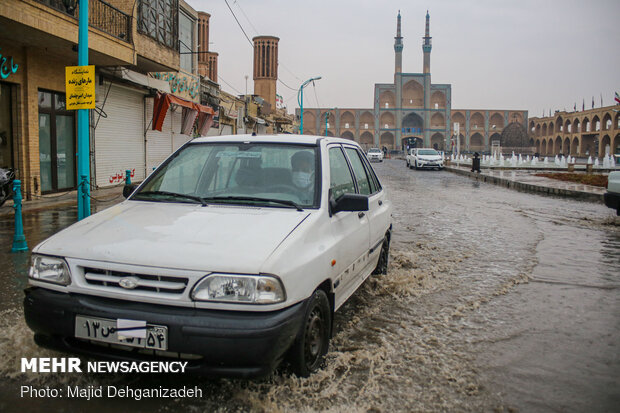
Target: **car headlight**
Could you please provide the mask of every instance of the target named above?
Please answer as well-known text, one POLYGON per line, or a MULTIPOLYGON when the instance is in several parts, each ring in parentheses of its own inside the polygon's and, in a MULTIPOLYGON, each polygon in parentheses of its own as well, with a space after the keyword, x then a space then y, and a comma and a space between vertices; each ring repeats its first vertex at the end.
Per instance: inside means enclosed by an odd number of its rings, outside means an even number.
POLYGON ((285 300, 285 293, 284 288, 280 280, 272 276, 255 275, 217 274, 212 274, 205 277, 198 282, 193 289, 191 295, 192 299, 196 301, 206 301, 261 304, 272 304, 281 302, 285 300))
POLYGON ((33 255, 29 272, 29 278, 39 281, 48 282, 63 285, 68 285, 71 281, 70 273, 66 262, 61 258, 38 255, 33 255))

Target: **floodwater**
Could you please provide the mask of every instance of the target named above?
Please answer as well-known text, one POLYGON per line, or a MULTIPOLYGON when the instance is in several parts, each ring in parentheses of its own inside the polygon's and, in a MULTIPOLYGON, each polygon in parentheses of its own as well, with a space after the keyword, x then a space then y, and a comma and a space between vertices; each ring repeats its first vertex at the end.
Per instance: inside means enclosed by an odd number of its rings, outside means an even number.
MULTIPOLYGON (((262 380, 206 379, 159 375, 19 374, 19 358, 59 355, 37 347, 23 320, 21 305, 29 254, 9 254, 13 225, 5 219, 0 222, 0 333, 0 411, 122 411, 151 412, 198 411, 367 412, 418 411, 613 412, 620 406, 620 218, 603 205, 528 194, 473 181, 447 172, 407 170, 401 160, 390 160, 374 166, 394 203, 394 227, 389 274, 369 279, 335 316, 336 326, 326 367, 308 379, 292 377, 284 370, 262 380), (138 403, 125 399, 68 400, 19 397, 20 385, 59 388, 69 385, 110 385, 136 388, 197 386, 203 390, 203 398, 183 399, 145 399, 138 403)), ((76 208, 30 213, 24 217, 29 247, 76 220, 76 208)))

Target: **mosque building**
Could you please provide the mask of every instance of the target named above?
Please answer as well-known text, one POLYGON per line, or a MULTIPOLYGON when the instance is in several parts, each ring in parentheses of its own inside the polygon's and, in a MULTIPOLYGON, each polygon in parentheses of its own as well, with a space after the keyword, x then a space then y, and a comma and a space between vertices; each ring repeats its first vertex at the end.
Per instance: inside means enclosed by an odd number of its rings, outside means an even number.
MULTIPOLYGON (((423 61, 422 73, 403 73, 402 54, 404 45, 401 33, 401 16, 399 11, 397 18, 397 28, 394 46, 395 58, 394 83, 375 83, 374 88, 374 107, 366 109, 346 108, 304 108, 303 116, 304 134, 338 136, 356 141, 364 147, 385 147, 389 149, 404 149, 408 147, 433 147, 439 150, 454 150, 457 127, 461 151, 491 151, 492 146, 501 146, 503 151, 517 148, 530 147, 530 140, 527 134, 528 110, 478 109, 455 109, 451 108, 452 94, 452 85, 431 83, 431 61, 432 39, 430 35, 430 16, 427 10, 426 18, 425 35, 422 39, 423 61)), ((295 113, 300 116, 300 108, 295 113)))

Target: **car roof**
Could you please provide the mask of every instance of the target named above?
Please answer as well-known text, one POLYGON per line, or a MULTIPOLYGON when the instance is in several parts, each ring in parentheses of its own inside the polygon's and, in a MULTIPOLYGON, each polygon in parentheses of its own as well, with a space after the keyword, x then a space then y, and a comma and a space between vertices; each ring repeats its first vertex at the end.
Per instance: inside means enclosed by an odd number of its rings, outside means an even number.
POLYGON ((311 135, 282 134, 264 135, 259 135, 242 134, 238 135, 226 135, 208 136, 196 138, 191 141, 196 143, 219 142, 217 143, 228 142, 241 142, 272 143, 276 142, 287 143, 315 144, 322 140, 323 140, 327 143, 333 143, 352 144, 358 146, 358 143, 348 139, 311 135))

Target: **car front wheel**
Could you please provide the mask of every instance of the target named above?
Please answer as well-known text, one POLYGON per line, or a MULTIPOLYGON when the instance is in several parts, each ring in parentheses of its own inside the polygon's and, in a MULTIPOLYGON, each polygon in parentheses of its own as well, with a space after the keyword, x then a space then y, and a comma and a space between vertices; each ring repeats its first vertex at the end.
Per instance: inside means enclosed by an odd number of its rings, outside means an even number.
POLYGON ((329 302, 326 293, 322 290, 318 289, 313 294, 310 300, 301 329, 291 349, 291 355, 290 359, 293 370, 298 376, 307 377, 312 373, 319 369, 323 363, 328 350, 331 324, 331 312, 329 302))

